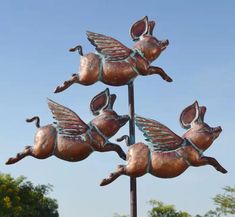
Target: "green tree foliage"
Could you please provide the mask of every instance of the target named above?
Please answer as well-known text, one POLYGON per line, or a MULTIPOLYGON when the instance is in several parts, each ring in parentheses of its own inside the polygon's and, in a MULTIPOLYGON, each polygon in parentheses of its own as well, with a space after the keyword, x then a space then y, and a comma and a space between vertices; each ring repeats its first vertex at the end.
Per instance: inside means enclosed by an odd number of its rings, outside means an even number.
MULTIPOLYGON (((201 215, 197 215, 194 217, 210 217, 235 216, 235 187, 227 186, 223 188, 224 192, 223 194, 217 194, 213 199, 214 202, 216 206, 217 206, 215 210, 211 210, 206 213, 207 214, 201 215)), ((193 217, 189 213, 180 211, 177 211, 173 205, 166 205, 160 201, 152 200, 151 199, 148 203, 152 206, 152 208, 148 213, 148 217, 193 217)), ((129 217, 126 215, 121 215, 115 214, 114 217, 129 217)))
MULTIPOLYGON (((211 210, 207 212, 203 217, 219 217, 222 215, 217 211, 219 210, 211 210)), ((197 216, 196 215, 196 217, 197 217, 197 216)), ((199 217, 200 217, 200 216, 199 215, 199 217)))
POLYGON ((217 194, 213 199, 214 203, 218 206, 217 207, 216 211, 224 215, 227 215, 232 216, 230 215, 235 214, 235 187, 227 186, 223 188, 224 192, 223 194, 217 194))
POLYGON ((163 203, 159 201, 154 200, 150 200, 149 203, 152 207, 153 208, 149 211, 148 212, 148 217, 191 217, 191 215, 186 212, 178 211, 176 211, 175 207, 172 205, 166 205, 163 203))
POLYGON ((9 175, 4 174, 0 174, 0 216, 3 217, 58 217, 59 215, 57 211, 58 207, 57 201, 46 196, 52 189, 52 185, 40 185, 34 186, 31 182, 27 181, 25 177, 19 177, 15 179, 9 175))

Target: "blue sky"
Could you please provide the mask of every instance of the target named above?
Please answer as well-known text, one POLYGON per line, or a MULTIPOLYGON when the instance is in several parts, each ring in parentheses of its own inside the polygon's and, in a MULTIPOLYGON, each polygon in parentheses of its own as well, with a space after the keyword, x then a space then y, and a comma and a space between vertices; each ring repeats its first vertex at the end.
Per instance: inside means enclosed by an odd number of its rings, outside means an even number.
MULTIPOLYGON (((85 53, 95 50, 86 38, 85 30, 97 32, 112 36, 131 48, 133 44, 129 35, 129 29, 132 23, 146 15, 157 23, 154 34, 159 39, 169 39, 170 45, 164 52, 152 65, 161 66, 175 81, 169 85, 157 76, 140 77, 135 80, 135 90, 136 112, 140 115, 158 120, 168 126, 179 135, 184 133, 178 122, 180 111, 197 99, 201 105, 207 106, 206 122, 212 126, 222 125, 223 131, 220 136, 205 154, 215 158, 230 172, 225 175, 219 173, 209 166, 197 168, 189 168, 182 176, 167 180, 146 175, 138 179, 138 211, 140 217, 145 216, 149 206, 145 203, 151 199, 157 199, 167 203, 175 204, 178 209, 185 210, 193 214, 203 213, 214 207, 211 199, 224 185, 234 185, 235 173, 234 153, 235 149, 234 141, 235 99, 234 95, 235 65, 234 61, 235 53, 235 4, 233 0, 221 1, 185 1, 181 0, 177 1, 110 1, 106 0, 94 1, 77 1, 73 0, 63 1, 1 0, 0 5, 0 28, 1 32, 0 41, 0 71, 1 75, 0 86, 0 97, 1 101, 0 114, 1 118, 0 143, 1 150, 0 167, 1 172, 10 173, 16 177, 22 174, 35 183, 51 183, 54 187, 53 197, 58 198, 60 216, 65 217, 85 216, 110 217, 116 212, 129 214, 129 178, 123 176, 107 187, 99 187, 99 182, 103 178, 119 164, 124 162, 113 153, 100 154, 96 152, 84 161, 76 163, 70 163, 52 157, 42 161, 29 157, 12 166, 5 166, 4 162, 27 145, 32 144, 35 131, 34 125, 25 123, 25 118, 39 114, 42 124, 52 123, 53 119, 46 102, 47 97, 52 99, 72 109, 79 114, 84 121, 89 122, 92 118, 89 108, 90 99, 108 86, 98 83, 89 87, 75 85, 61 94, 53 94, 54 88, 79 69, 79 56, 68 52, 69 48, 81 43, 85 53)), ((127 87, 122 87, 110 87, 110 91, 118 96, 114 109, 120 114, 128 113, 127 98, 127 87)), ((111 141, 129 131, 127 126, 125 126, 111 141)), ((136 142, 145 140, 140 132, 136 131, 136 142)), ((126 151, 125 145, 121 144, 126 151)))

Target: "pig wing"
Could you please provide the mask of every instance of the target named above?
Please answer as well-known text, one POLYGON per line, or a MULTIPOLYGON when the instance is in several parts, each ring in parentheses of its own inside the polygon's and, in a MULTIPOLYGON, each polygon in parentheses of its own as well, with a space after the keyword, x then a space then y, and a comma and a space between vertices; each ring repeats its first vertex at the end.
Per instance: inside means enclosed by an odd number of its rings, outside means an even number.
POLYGON ((97 51, 104 56, 106 60, 111 61, 118 61, 126 59, 132 52, 133 51, 122 44, 117 40, 111 37, 106 36, 104 35, 91 32, 88 31, 87 34, 88 39, 91 43, 91 44, 95 46, 97 51))
POLYGON ((135 120, 136 124, 139 129, 143 132, 145 137, 146 137, 146 141, 147 141, 151 142, 152 146, 153 146, 154 150, 163 151, 167 151, 174 150, 180 147, 183 142, 183 139, 177 135, 168 128, 162 124, 157 121, 149 119, 144 118, 136 115, 135 120))
POLYGON ((79 135, 80 135, 84 133, 89 129, 88 125, 83 122, 78 115, 71 110, 49 99, 48 100, 48 105, 51 111, 54 116, 53 118, 57 121, 55 122, 58 133, 62 135, 64 137, 75 138, 79 135))

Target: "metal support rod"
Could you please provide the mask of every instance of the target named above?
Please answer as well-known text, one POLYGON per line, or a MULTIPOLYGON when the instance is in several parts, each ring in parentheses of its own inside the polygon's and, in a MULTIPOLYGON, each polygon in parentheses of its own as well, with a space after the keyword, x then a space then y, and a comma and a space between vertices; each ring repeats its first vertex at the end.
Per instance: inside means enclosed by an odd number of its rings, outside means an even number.
MULTIPOLYGON (((134 118, 135 114, 134 105, 134 85, 132 81, 128 86, 128 94, 129 110, 129 114, 130 118, 129 123, 129 130, 130 144, 128 145, 131 145, 135 143, 135 123, 134 118)), ((137 189, 136 191, 137 186, 136 179, 135 177, 131 177, 130 180, 130 217, 137 217, 137 189)))

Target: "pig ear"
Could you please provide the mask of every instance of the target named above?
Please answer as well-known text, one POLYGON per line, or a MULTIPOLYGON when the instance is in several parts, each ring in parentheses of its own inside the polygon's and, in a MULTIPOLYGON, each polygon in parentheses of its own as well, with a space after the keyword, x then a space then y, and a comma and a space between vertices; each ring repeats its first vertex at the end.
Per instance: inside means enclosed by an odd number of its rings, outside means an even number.
MULTIPOLYGON (((149 27, 148 17, 146 15, 144 18, 140 20, 133 24, 130 30, 130 34, 133 40, 135 41, 139 39, 140 37, 141 36, 148 33, 149 27)), ((152 24, 150 25, 153 25, 152 29, 155 26, 152 24)))
POLYGON ((97 95, 92 99, 90 104, 90 108, 94 116, 99 115, 100 111, 103 110, 109 106, 110 102, 110 101, 112 97, 110 97, 109 89, 108 88, 106 89, 97 95))
POLYGON ((113 109, 113 105, 116 99, 116 95, 115 94, 111 94, 110 96, 110 100, 108 108, 109 107, 111 109, 113 109))
POLYGON ((154 27, 155 27, 155 22, 153 21, 149 21, 148 24, 148 34, 152 35, 154 27))
POLYGON ((203 123, 204 122, 204 118, 206 111, 206 107, 205 106, 201 106, 199 109, 200 113, 200 119, 203 123))
POLYGON ((185 129, 189 129, 191 127, 192 123, 193 123, 198 120, 199 116, 199 106, 197 101, 196 100, 193 104, 185 108, 182 112, 180 116, 180 120, 181 126, 185 129))

